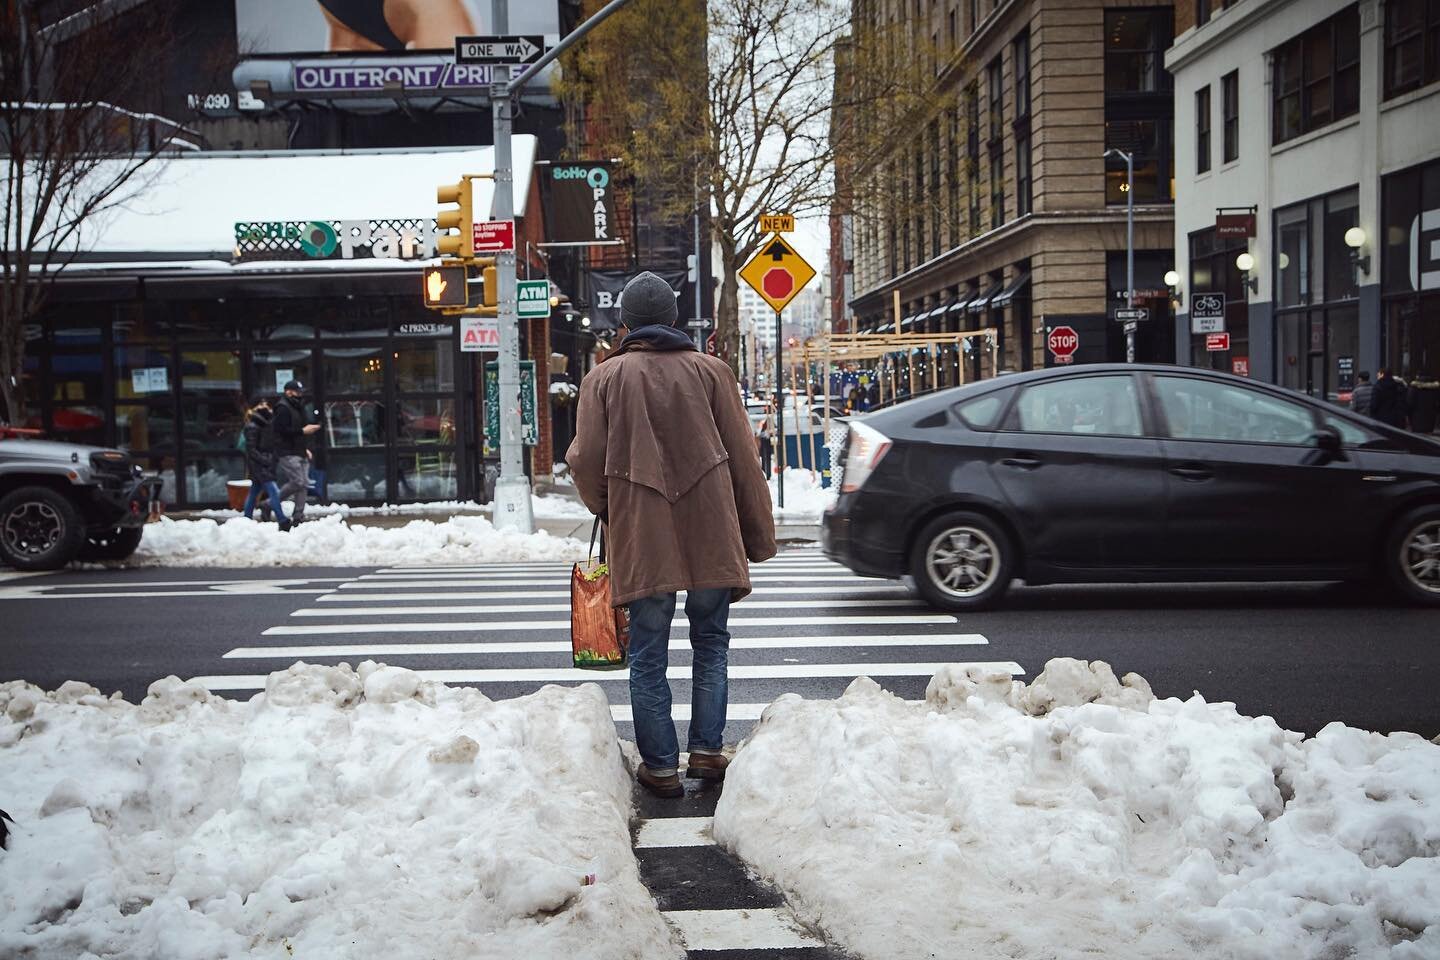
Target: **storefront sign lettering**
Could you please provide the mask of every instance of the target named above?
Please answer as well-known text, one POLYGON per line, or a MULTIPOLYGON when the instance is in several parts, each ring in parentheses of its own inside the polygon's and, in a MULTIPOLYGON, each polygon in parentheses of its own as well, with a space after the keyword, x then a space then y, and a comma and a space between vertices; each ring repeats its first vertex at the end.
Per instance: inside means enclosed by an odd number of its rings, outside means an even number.
POLYGON ((496 71, 508 71, 497 76, 506 77, 511 67, 443 62, 418 63, 411 60, 381 60, 337 64, 325 61, 296 63, 294 69, 294 86, 296 91, 310 94, 384 92, 387 84, 398 83, 406 91, 432 91, 440 89, 485 90, 497 77, 496 71))
POLYGON ((452 333, 454 329, 452 324, 440 322, 411 322, 399 324, 397 333, 402 336, 446 336, 452 333))
POLYGON ((602 162, 591 162, 580 164, 551 166, 548 217, 551 242, 572 244, 611 243, 615 241, 613 227, 616 217, 615 201, 611 187, 610 164, 602 162))
POLYGON ((236 222, 235 227, 235 244, 241 260, 360 259, 369 258, 416 260, 433 258, 436 254, 437 229, 434 220, 398 219, 394 220, 323 220, 280 222, 236 222))
POLYGON ((1412 289, 1416 291, 1434 289, 1440 289, 1440 209, 1425 211, 1416 217, 1412 223, 1410 231, 1410 277, 1412 289))

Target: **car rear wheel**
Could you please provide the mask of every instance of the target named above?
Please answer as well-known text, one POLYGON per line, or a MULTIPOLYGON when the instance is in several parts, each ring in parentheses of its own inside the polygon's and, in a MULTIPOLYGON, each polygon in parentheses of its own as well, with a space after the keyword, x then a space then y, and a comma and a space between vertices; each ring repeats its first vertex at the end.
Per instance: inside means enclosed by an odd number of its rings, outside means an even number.
POLYGON ((112 529, 87 536, 86 543, 80 548, 78 559, 87 562, 103 562, 125 560, 136 550, 143 536, 143 527, 112 528, 112 529))
POLYGON ((910 571, 918 591, 932 605, 946 610, 963 611, 982 609, 998 601, 1008 588, 1014 567, 1014 556, 1009 537, 999 525, 983 515, 966 512, 955 512, 935 519, 922 530, 912 549, 910 571))
POLYGON ((1385 566, 1392 582, 1407 599, 1428 605, 1440 605, 1440 505, 1417 509, 1406 515, 1396 526, 1387 545, 1385 566))
POLYGON ((84 527, 77 509, 63 494, 47 487, 31 486, 17 489, 0 500, 0 560, 17 569, 27 571, 51 570, 61 568, 75 558, 84 540, 84 527))

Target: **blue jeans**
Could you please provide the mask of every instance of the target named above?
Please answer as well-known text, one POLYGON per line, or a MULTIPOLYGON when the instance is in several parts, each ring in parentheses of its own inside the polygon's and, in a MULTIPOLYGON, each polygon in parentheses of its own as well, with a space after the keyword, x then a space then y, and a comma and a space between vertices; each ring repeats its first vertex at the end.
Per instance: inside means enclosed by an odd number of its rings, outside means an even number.
POLYGON ((261 483, 252 482, 243 509, 244 516, 248 519, 253 519, 253 512, 260 493, 265 493, 280 522, 285 522, 285 516, 278 486, 274 480, 261 483))
MULTIPOLYGON (((630 602, 629 684, 638 751, 648 771, 663 776, 677 772, 679 751, 671 711, 671 695, 667 677, 670 632, 676 605, 676 593, 664 593, 630 602)), ((692 710, 687 749, 691 752, 719 752, 722 746, 728 698, 727 677, 729 634, 727 627, 731 588, 688 591, 685 612, 690 625, 690 643, 693 649, 692 710)))

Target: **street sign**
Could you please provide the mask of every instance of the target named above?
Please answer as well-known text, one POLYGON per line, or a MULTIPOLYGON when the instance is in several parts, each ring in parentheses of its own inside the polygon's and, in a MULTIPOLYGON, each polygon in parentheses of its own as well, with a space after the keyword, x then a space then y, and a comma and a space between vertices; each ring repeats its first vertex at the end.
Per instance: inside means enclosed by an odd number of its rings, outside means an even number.
MULTIPOLYGON (((520 397, 523 445, 534 446, 538 444, 537 400, 535 374, 535 361, 520 361, 520 397)), ((486 362, 485 379, 485 397, 486 427, 485 446, 487 455, 499 449, 500 433, 499 373, 497 361, 486 362)))
POLYGON ((1051 329, 1047 339, 1047 345, 1057 363, 1066 364, 1073 362, 1073 355, 1079 347, 1079 336, 1072 326, 1062 325, 1051 329))
POLYGON ((1139 307, 1141 308, 1119 308, 1115 310, 1114 316, 1116 321, 1137 322, 1147 321, 1149 317, 1148 308, 1139 307))
POLYGON ((467 300, 466 268, 462 265, 455 266, 438 266, 426 267, 422 272, 422 294, 424 306, 428 308, 455 307, 466 307, 467 300))
POLYGON ((475 253, 509 252, 515 250, 515 224, 513 220, 474 221, 473 225, 473 249, 475 253))
POLYGON ((1215 223, 1215 234, 1216 238, 1225 237, 1236 237, 1249 238, 1256 236, 1256 216, 1255 212, 1239 213, 1217 213, 1215 223))
POLYGON ((694 319, 686 321, 686 327, 690 329, 703 329, 708 328, 711 324, 710 319, 706 318, 694 319))
POLYGON ((740 271, 740 278, 744 280, 778 313, 816 276, 815 271, 781 236, 773 235, 740 271))
POLYGON ((1232 357, 1231 363, 1233 375, 1248 377, 1250 374, 1249 361, 1249 357, 1232 357))
POLYGON ((1126 321, 1123 326, 1123 332, 1128 335, 1138 332, 1138 322, 1134 321, 1126 321))
POLYGON ((455 41, 455 63, 460 64, 498 65, 503 64, 528 64, 538 60, 545 50, 544 35, 506 35, 502 36, 456 36, 455 41))
POLYGON ((705 352, 712 356, 717 355, 717 340, 716 335, 713 333, 706 338, 705 345, 705 352))
POLYGON ((471 353, 475 352, 498 351, 500 344, 499 318, 490 317, 462 316, 461 321, 461 352, 471 353))
POLYGON ((549 280, 527 281, 517 281, 518 317, 522 319, 532 318, 537 319, 549 317, 551 311, 549 280))
POLYGON ((1202 292, 1193 294, 1191 315, 1192 333, 1203 334, 1223 332, 1225 328, 1225 293, 1202 292))
POLYGON ((770 214, 759 216, 759 233, 786 233, 795 232, 795 219, 793 215, 787 214, 770 214))
POLYGON ((1206 350, 1210 352, 1215 352, 1228 351, 1230 348, 1230 336, 1228 332, 1222 332, 1218 333, 1210 333, 1206 335, 1206 350))

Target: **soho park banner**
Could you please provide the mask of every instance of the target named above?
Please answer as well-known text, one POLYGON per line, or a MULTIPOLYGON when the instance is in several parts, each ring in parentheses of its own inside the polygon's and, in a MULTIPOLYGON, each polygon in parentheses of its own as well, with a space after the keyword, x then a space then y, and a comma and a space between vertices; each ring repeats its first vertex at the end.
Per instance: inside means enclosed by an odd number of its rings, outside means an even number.
POLYGON ((613 244, 618 242, 616 207, 612 179, 612 166, 607 162, 557 163, 549 165, 549 174, 542 179, 547 188, 548 202, 547 213, 548 243, 585 245, 598 244, 613 244))
MULTIPOLYGON (((623 289, 627 282, 642 271, 595 270, 585 270, 589 281, 591 330, 597 332, 618 329, 621 325, 621 302, 623 289)), ((656 274, 667 281, 678 300, 686 285, 686 270, 671 272, 653 270, 656 274)), ((687 312, 681 308, 680 312, 683 316, 687 312)))

